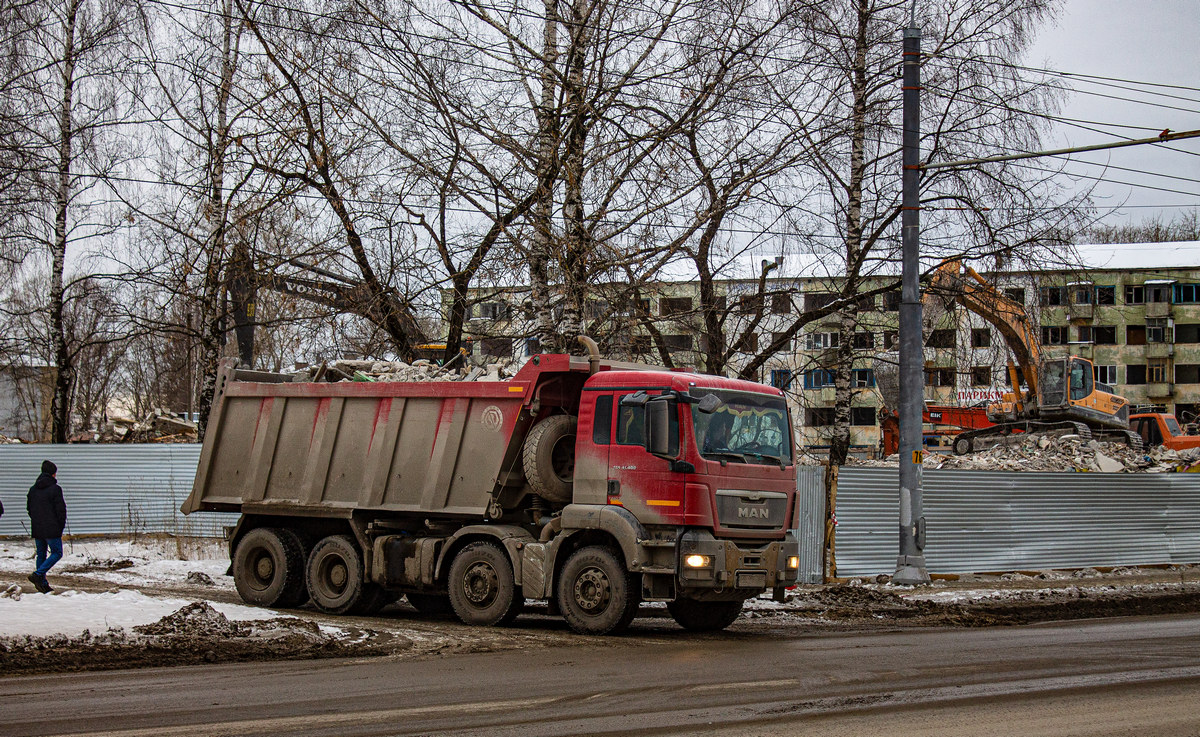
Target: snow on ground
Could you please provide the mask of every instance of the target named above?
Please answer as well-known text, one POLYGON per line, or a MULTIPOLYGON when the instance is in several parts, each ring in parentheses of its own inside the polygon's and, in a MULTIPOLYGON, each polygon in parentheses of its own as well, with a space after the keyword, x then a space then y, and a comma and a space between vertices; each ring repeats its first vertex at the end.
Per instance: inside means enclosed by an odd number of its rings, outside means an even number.
MULTIPOLYGON (((153 623, 191 603, 188 599, 150 597, 136 591, 120 590, 103 593, 87 593, 70 590, 60 590, 51 595, 24 593, 18 598, 0 598, 0 637, 41 636, 60 634, 75 637, 86 630, 95 635, 117 628, 129 629, 135 626, 153 623)), ((279 618, 286 616, 270 610, 226 603, 210 602, 211 606, 231 621, 246 621, 279 618)))
MULTIPOLYGON (((48 574, 53 586, 55 574, 74 573, 127 586, 139 586, 169 583, 184 584, 190 572, 200 572, 209 577, 215 586, 226 589, 233 589, 232 577, 224 575, 229 565, 227 550, 223 541, 215 540, 171 538, 105 539, 64 540, 64 557, 48 574)), ((32 539, 0 540, 0 572, 19 573, 23 577, 34 570, 35 548, 32 539)))

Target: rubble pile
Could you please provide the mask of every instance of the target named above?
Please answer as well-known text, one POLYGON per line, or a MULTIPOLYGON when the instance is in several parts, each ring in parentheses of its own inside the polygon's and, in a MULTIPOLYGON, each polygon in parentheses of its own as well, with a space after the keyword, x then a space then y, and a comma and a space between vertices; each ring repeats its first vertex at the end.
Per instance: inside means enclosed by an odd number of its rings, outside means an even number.
POLYGON ((164 409, 156 409, 140 420, 119 417, 113 418, 100 428, 82 432, 71 438, 71 442, 126 443, 195 443, 199 437, 196 423, 180 417, 164 409))
POLYGON ((474 367, 467 365, 442 367, 423 359, 408 363, 397 361, 342 360, 328 362, 296 371, 292 375, 293 381, 308 382, 320 381, 399 382, 453 381, 502 381, 511 378, 516 372, 510 362, 489 363, 482 367, 474 367))
MULTIPOLYGON (((1177 451, 1160 446, 1145 450, 1136 450, 1121 442, 1103 442, 1071 434, 1031 433, 1010 436, 997 445, 962 456, 927 452, 922 467, 937 469, 1044 472, 1079 471, 1110 473, 1161 473, 1179 470, 1200 461, 1200 449, 1177 451)), ((880 467, 898 466, 898 455, 893 455, 884 460, 853 460, 849 465, 880 467)))

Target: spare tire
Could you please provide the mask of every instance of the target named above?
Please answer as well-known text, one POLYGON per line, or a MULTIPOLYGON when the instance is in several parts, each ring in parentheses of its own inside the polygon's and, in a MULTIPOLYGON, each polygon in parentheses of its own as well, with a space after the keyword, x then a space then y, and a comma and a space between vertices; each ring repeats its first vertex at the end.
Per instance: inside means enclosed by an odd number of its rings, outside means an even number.
POLYGON ((551 502, 568 503, 572 500, 573 477, 575 460, 576 418, 568 415, 555 415, 545 419, 533 426, 526 438, 523 449, 523 468, 529 484, 538 495, 551 502))

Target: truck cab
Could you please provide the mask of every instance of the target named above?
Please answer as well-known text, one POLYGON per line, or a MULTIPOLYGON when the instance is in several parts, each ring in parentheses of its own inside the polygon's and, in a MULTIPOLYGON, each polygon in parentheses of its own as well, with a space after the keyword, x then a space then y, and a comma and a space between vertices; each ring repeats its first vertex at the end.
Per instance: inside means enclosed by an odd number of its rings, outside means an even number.
POLYGON ((1184 435, 1182 430, 1176 418, 1170 414, 1162 413, 1140 413, 1130 416, 1130 424, 1131 430, 1141 436, 1145 448, 1161 445, 1173 450, 1184 450, 1192 448, 1200 448, 1200 436, 1184 435))

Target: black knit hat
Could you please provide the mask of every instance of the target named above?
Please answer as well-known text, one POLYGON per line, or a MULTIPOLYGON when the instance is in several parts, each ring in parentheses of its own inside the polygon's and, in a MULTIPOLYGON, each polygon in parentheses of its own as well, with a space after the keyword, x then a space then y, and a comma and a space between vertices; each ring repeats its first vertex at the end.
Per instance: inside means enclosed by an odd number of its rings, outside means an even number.
POLYGON ((42 473, 47 474, 53 475, 56 473, 57 469, 56 465, 52 462, 48 460, 43 460, 41 468, 42 473))

